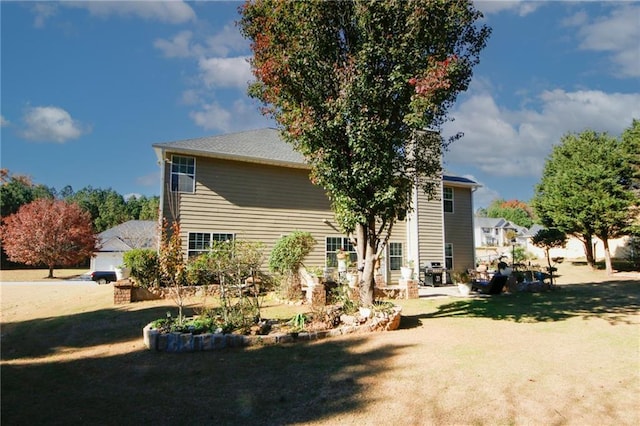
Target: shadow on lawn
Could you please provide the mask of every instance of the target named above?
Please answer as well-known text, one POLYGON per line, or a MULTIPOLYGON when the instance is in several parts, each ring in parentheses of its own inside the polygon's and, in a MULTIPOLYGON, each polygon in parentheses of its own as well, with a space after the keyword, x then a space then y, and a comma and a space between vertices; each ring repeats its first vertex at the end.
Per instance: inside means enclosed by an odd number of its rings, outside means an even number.
POLYGON ((575 317, 590 318, 601 318, 613 324, 622 323, 632 323, 630 316, 638 313, 640 306, 640 281, 615 281, 613 282, 565 285, 554 291, 539 293, 523 293, 458 300, 437 306, 436 311, 403 318, 402 328, 410 328, 419 325, 421 319, 445 317, 478 317, 519 322, 534 322, 559 321, 575 317))
POLYGON ((406 346, 385 346, 366 351, 362 348, 372 336, 354 336, 348 339, 332 339, 284 345, 181 354, 161 353, 141 350, 142 328, 148 322, 164 315, 167 307, 154 307, 149 309, 125 310, 114 308, 63 317, 42 319, 11 324, 9 330, 3 327, 2 356, 1 408, 3 424, 61 425, 86 424, 118 425, 125 424, 287 424, 312 422, 338 414, 364 410, 375 401, 366 398, 365 387, 378 373, 390 371, 384 362, 406 346), (47 361, 46 356, 64 348, 89 348, 95 345, 115 344, 137 338, 141 340, 130 352, 68 360, 47 361), (44 357, 32 361, 29 357, 44 357))

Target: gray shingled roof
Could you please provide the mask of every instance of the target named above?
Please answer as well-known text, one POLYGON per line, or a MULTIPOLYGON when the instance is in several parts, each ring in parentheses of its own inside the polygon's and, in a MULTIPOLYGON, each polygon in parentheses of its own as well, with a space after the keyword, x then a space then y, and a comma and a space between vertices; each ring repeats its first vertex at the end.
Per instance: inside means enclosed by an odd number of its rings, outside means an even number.
POLYGON ((102 244, 113 238, 118 238, 127 245, 132 248, 156 248, 158 235, 158 223, 154 221, 135 220, 131 220, 117 225, 98 234, 98 238, 102 244))
POLYGON ((259 129, 235 133, 162 143, 153 144, 153 148, 171 152, 247 161, 303 167, 305 163, 302 155, 294 150, 292 146, 282 140, 277 129, 271 128, 259 129))
POLYGON ((443 174, 443 179, 445 182, 454 183, 460 184, 464 186, 476 186, 474 187, 481 186, 478 183, 470 179, 464 177, 452 175, 450 174, 443 174))
MULTIPOLYGON (((277 165, 284 165, 290 167, 299 167, 306 168, 304 157, 293 149, 291 145, 282 140, 278 130, 273 128, 263 128, 259 129, 227 134, 162 143, 157 143, 152 145, 154 149, 174 153, 187 154, 277 165)), ((447 174, 442 177, 446 182, 467 186, 481 186, 467 178, 447 174)), ((157 156, 162 160, 162 155, 157 156)))

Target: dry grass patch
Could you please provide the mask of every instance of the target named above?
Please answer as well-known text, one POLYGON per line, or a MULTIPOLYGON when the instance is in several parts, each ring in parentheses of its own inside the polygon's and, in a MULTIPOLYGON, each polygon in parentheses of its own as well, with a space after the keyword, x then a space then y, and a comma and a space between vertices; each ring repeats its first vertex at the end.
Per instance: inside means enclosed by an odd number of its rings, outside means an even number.
MULTIPOLYGON (((144 350, 140 331, 146 323, 164 315, 172 302, 146 302, 114 307, 109 285, 2 285, 2 421, 7 424, 216 424, 431 424, 639 425, 640 364, 638 360, 640 281, 615 281, 565 286, 557 292, 473 299, 403 300, 403 321, 398 331, 338 338, 293 345, 259 347, 190 354, 164 354, 144 350)), ((269 308, 284 315, 287 309, 272 303, 269 308)))
POLYGON ((0 270, 0 282, 52 282, 58 280, 68 280, 77 279, 77 278, 89 271, 85 268, 74 268, 70 269, 54 269, 54 279, 47 278, 49 273, 48 269, 24 269, 0 270))

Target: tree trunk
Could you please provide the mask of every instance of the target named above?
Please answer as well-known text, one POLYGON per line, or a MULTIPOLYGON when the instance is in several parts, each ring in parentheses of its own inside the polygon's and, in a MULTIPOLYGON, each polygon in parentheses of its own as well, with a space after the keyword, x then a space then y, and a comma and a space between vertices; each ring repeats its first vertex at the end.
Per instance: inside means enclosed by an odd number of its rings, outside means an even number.
POLYGON ((599 237, 601 238, 603 242, 605 258, 606 272, 609 276, 613 274, 613 271, 611 257, 610 251, 608 243, 608 238, 603 236, 604 237, 599 237))
POLYGON ((54 266, 49 265, 49 271, 47 279, 48 278, 54 278, 54 273, 53 275, 54 267, 54 266))
POLYGON ((371 306, 374 301, 375 275, 374 276, 377 246, 376 241, 377 237, 375 234, 375 219, 369 225, 361 224, 357 224, 356 232, 358 251, 359 280, 360 296, 360 301, 363 306, 371 306))
POLYGON ((596 265, 595 264, 595 260, 593 250, 592 234, 585 234, 582 239, 584 246, 585 250, 585 254, 587 263, 591 268, 595 269, 596 265))

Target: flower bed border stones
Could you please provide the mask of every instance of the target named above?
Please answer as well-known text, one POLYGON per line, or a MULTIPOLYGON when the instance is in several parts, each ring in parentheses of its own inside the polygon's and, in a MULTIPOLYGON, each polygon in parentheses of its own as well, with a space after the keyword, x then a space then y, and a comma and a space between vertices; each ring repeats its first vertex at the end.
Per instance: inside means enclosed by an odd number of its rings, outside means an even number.
POLYGON ((208 333, 199 334, 185 333, 161 333, 152 327, 152 323, 147 324, 143 329, 143 341, 148 350, 163 352, 187 352, 210 351, 228 348, 234 348, 261 345, 270 345, 315 340, 349 334, 379 331, 388 331, 395 330, 399 327, 401 318, 401 307, 395 306, 392 314, 380 316, 375 316, 362 325, 346 325, 333 329, 318 331, 301 332, 296 334, 288 333, 279 333, 267 335, 251 335, 208 333))

